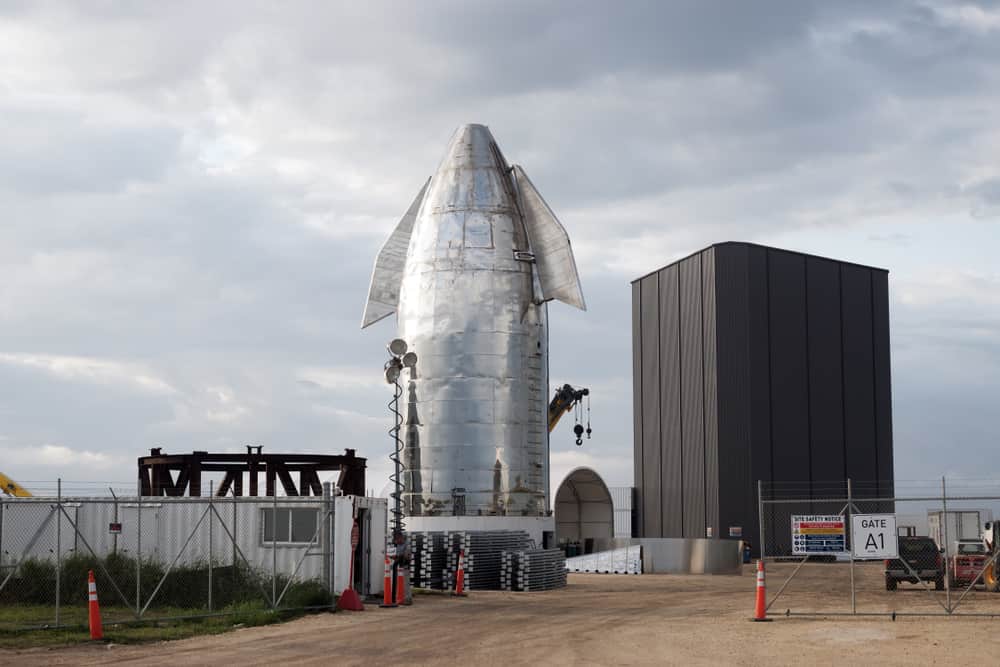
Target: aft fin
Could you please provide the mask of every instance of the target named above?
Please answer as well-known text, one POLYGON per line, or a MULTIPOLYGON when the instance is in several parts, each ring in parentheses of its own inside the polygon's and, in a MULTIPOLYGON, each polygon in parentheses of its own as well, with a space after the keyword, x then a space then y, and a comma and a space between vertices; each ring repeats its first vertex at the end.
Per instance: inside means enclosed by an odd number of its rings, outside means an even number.
POLYGON ((428 178, 409 208, 381 248, 375 262, 368 298, 363 317, 361 329, 366 327, 392 314, 397 309, 401 281, 413 226, 426 192, 430 179, 428 178))
POLYGON ((518 199, 532 253, 534 254, 536 272, 541 288, 543 300, 558 300, 582 310, 586 308, 578 273, 568 235, 556 217, 521 167, 514 164, 513 173, 518 193, 518 199))

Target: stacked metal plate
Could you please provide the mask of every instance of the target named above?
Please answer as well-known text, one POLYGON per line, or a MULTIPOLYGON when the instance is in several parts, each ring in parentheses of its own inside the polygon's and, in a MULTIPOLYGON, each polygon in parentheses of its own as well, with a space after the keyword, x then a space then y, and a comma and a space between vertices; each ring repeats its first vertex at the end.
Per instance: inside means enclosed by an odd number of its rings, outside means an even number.
POLYGON ((408 535, 413 562, 411 568, 411 585, 416 588, 446 589, 446 583, 443 578, 446 567, 448 552, 445 546, 445 533, 432 531, 411 533, 408 535))
POLYGON ((642 549, 640 545, 632 545, 621 548, 586 555, 567 558, 566 563, 567 570, 571 572, 588 572, 622 574, 640 574, 642 570, 642 549))
POLYGON ((550 590, 565 587, 567 576, 565 554, 561 549, 505 551, 501 554, 502 565, 501 585, 503 590, 528 592, 550 590))
POLYGON ((535 545, 526 531, 497 530, 495 531, 456 531, 447 533, 445 539, 448 554, 446 570, 443 577, 448 587, 453 587, 457 570, 459 553, 464 552, 465 587, 471 590, 500 590, 503 552, 530 549, 535 545))

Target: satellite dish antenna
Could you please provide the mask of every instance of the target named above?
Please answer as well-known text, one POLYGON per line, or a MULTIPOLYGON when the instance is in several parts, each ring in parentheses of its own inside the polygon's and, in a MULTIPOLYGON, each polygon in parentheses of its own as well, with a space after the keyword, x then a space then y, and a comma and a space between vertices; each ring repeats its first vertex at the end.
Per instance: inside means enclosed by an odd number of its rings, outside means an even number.
POLYGON ((416 353, 411 351, 412 352, 408 352, 402 356, 402 362, 403 366, 408 368, 412 368, 416 365, 417 361, 417 357, 416 353))
POLYGON ((408 348, 407 343, 402 339, 398 338, 393 340, 388 344, 388 349, 390 353, 397 357, 404 355, 408 348))

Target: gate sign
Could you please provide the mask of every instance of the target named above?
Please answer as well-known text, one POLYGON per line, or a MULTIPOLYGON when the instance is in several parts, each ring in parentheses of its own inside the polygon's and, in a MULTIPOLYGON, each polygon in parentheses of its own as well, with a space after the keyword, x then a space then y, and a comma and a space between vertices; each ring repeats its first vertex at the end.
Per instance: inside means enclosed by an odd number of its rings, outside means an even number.
POLYGON ((852 515, 852 549, 854 558, 889 559, 898 558, 898 549, 896 519, 895 514, 870 514, 866 515, 852 515))
POLYGON ((791 519, 792 527, 792 553, 797 554, 826 554, 842 552, 846 551, 846 533, 844 516, 839 515, 792 515, 791 519))

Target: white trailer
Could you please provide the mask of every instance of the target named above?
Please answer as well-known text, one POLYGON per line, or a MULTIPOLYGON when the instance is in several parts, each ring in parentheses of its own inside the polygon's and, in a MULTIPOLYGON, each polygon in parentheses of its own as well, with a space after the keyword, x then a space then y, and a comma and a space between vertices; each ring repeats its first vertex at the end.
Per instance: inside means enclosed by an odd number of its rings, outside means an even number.
POLYGON ((4 583, 23 560, 53 561, 57 552, 63 559, 76 552, 104 557, 114 553, 157 561, 165 566, 212 562, 219 565, 244 563, 266 575, 271 573, 300 580, 312 579, 326 582, 336 595, 346 587, 353 571, 355 589, 364 596, 382 593, 386 534, 387 504, 385 499, 350 496, 321 497, 161 498, 102 498, 6 498, 0 501, 0 584, 4 583), (359 538, 352 569, 352 530, 357 520, 359 538))
POLYGON ((984 525, 992 520, 992 512, 988 510, 963 510, 931 510, 927 512, 928 534, 935 542, 939 549, 948 549, 949 553, 953 550, 951 545, 960 540, 969 540, 980 541, 984 525))

